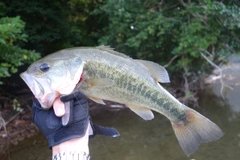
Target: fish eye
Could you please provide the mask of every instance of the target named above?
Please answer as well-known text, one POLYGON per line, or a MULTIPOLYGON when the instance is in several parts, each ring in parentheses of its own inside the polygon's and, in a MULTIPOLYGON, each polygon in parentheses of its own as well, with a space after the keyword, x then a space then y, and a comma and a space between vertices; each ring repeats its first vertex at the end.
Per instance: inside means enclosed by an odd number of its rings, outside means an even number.
POLYGON ((39 66, 39 67, 42 72, 47 72, 50 68, 50 66, 46 63, 44 63, 39 66))

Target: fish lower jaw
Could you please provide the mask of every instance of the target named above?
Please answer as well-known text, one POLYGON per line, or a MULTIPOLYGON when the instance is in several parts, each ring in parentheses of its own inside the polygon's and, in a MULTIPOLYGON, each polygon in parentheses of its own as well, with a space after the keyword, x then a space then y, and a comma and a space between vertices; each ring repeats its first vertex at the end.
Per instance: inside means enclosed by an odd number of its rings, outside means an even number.
POLYGON ((51 101, 47 101, 39 99, 38 98, 39 103, 40 103, 42 108, 48 110, 46 109, 52 108, 50 107, 54 104, 49 102, 51 101))
POLYGON ((55 93, 50 93, 45 96, 40 97, 42 98, 37 98, 42 107, 42 108, 47 109, 51 108, 52 107, 54 102, 56 98, 60 96, 60 93, 58 92, 53 92, 55 93))

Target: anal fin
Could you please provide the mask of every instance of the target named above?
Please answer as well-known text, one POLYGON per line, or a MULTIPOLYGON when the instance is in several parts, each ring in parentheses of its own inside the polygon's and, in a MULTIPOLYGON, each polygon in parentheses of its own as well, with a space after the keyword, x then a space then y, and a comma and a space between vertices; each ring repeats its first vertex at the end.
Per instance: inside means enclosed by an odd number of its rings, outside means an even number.
POLYGON ((138 115, 145 120, 152 120, 154 117, 154 115, 150 109, 144 107, 134 106, 128 105, 129 108, 138 115))

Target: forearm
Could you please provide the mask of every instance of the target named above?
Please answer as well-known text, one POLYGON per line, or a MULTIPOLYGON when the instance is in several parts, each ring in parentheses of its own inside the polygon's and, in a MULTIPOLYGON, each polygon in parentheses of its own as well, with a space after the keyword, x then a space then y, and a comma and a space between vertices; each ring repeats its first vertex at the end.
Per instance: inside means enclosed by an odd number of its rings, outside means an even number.
POLYGON ((90 158, 89 153, 89 149, 88 145, 89 139, 88 135, 89 125, 88 128, 84 137, 78 138, 74 138, 67 141, 61 143, 52 147, 52 153, 53 157, 51 158, 54 160, 89 160, 90 158))
POLYGON ((76 138, 69 140, 61 143, 57 145, 52 147, 52 155, 54 155, 65 152, 72 152, 76 151, 79 152, 77 151, 86 152, 84 153, 89 154, 88 141, 88 139, 84 138, 76 138))
POLYGON ((81 138, 75 138, 64 142, 52 147, 52 155, 53 155, 52 159, 55 160, 88 160, 90 159, 89 152, 88 143, 88 134, 86 134, 87 136, 85 136, 81 138))

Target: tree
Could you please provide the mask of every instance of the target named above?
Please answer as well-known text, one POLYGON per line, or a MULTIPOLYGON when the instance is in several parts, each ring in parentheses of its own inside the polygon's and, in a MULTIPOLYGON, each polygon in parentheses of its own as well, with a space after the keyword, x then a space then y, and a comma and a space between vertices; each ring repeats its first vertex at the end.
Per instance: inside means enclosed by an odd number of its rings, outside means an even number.
POLYGON ((240 14, 239 1, 229 1, 225 3, 220 1, 206 0, 201 1, 193 0, 184 2, 183 0, 160 1, 156 0, 131 0, 127 1, 117 0, 105 0, 101 6, 93 12, 96 15, 105 15, 107 18, 106 25, 98 31, 100 44, 109 45, 117 50, 129 54, 135 58, 149 59, 157 62, 163 65, 172 62, 171 65, 167 65, 170 72, 193 77, 199 75, 211 67, 201 55, 206 54, 210 60, 218 62, 223 62, 229 54, 238 53, 240 48, 239 38, 240 26, 240 14))
MULTIPOLYGON (((0 84, 3 84, 2 78, 10 77, 11 75, 12 74, 17 72, 18 71, 18 67, 21 66, 26 63, 29 63, 35 60, 41 56, 38 53, 24 49, 20 48, 18 44, 22 42, 26 42, 28 37, 27 35, 23 33, 24 28, 25 24, 20 18, 21 17, 17 16, 15 17, 4 17, 0 18, 0 51, 1 49, 0 56, 0 84)), ((0 16, 3 16, 4 14, 3 10, 1 10, 0 16)), ((0 3, 1 8, 4 8, 4 4, 0 3)))
POLYGON ((25 32, 29 35, 28 42, 23 44, 23 48, 24 47, 31 50, 33 49, 41 53, 42 57, 46 55, 61 49, 77 46, 92 46, 97 45, 97 40, 92 35, 92 29, 98 27, 95 22, 89 11, 93 10, 94 6, 96 2, 92 0, 72 0, 68 1, 62 0, 42 1, 32 0, 31 1, 27 0, 10 0, 3 0, 7 8, 7 16, 14 16, 19 15, 24 22, 26 22, 25 32))
POLYGON ((74 0, 66 1, 62 0, 44 1, 32 1, 24 0, 20 1, 14 0, 11 1, 3 0, 6 7, 6 15, 15 17, 19 14, 26 24, 24 31, 25 34, 29 35, 28 42, 21 41, 20 45, 24 48, 41 52, 42 56, 64 48, 79 46, 85 46, 108 45, 114 48, 118 51, 128 54, 134 58, 146 59, 151 60, 166 66, 174 79, 178 76, 186 77, 192 79, 196 79, 204 72, 208 71, 210 66, 202 55, 206 55, 209 60, 218 64, 224 62, 228 55, 239 52, 240 12, 238 0, 222 1, 205 0, 201 1, 195 0, 188 1, 178 0, 161 1, 157 0, 131 0, 127 1, 119 0, 74 0))

